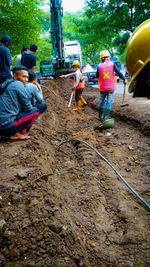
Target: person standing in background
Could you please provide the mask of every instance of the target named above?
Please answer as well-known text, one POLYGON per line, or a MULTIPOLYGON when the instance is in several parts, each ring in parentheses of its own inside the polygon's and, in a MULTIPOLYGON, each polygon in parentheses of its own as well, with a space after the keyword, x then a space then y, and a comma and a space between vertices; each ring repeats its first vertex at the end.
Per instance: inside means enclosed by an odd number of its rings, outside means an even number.
POLYGON ((22 48, 21 53, 20 55, 19 53, 16 57, 16 66, 21 65, 21 62, 22 53, 28 50, 28 48, 24 48, 26 47, 22 48))
POLYGON ((10 67, 12 64, 12 58, 9 48, 8 48, 11 43, 11 39, 10 36, 6 35, 5 35, 1 38, 0 43, 0 84, 1 84, 7 80, 7 79, 11 79, 12 77, 10 69, 10 67))
POLYGON ((21 65, 26 67, 29 70, 30 69, 34 70, 36 65, 36 55, 35 55, 37 51, 38 47, 36 44, 32 44, 30 47, 30 50, 28 50, 22 53, 21 61, 21 65))

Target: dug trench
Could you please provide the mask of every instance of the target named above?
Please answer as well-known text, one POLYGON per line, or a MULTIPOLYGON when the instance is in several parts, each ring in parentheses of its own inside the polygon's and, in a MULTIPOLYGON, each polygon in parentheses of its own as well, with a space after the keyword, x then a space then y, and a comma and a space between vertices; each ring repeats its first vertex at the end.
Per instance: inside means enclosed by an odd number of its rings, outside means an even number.
POLYGON ((87 142, 99 151, 113 164, 132 186, 146 201, 150 201, 150 143, 149 138, 132 126, 116 119, 114 128, 100 132, 94 131, 94 127, 97 123, 96 112, 89 107, 77 113, 68 107, 70 82, 59 80, 47 82, 48 89, 44 92, 48 108, 47 112, 40 117, 40 124, 35 124, 30 133, 31 139, 27 141, 0 143, 1 162, 0 175, 0 211, 1 215, 0 224, 0 266, 9 267, 74 267, 78 266, 89 267, 103 267, 107 266, 122 267, 148 267, 150 262, 150 228, 149 211, 131 194, 106 163, 93 151, 80 143, 66 143, 61 146, 58 145, 63 141, 71 139, 79 139, 87 142))

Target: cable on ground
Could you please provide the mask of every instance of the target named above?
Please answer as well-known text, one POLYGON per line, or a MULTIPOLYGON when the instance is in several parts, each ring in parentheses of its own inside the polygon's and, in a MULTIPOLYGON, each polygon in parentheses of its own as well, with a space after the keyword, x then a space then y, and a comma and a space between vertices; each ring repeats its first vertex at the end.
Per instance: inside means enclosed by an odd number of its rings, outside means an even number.
POLYGON ((136 198, 138 198, 145 208, 149 210, 150 212, 150 204, 141 197, 129 184, 126 180, 119 172, 111 163, 111 162, 104 157, 100 152, 88 143, 85 141, 77 139, 69 139, 71 140, 67 140, 60 143, 59 146, 61 146, 66 143, 73 143, 75 146, 79 144, 79 143, 83 143, 86 146, 90 148, 104 161, 109 165, 124 184, 135 197, 136 195, 136 198))

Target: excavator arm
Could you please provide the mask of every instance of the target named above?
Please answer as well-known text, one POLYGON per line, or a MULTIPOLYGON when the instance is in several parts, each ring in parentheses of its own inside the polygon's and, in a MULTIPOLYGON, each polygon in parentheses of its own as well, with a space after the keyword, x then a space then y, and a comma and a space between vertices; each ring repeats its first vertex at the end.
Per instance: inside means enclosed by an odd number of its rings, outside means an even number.
POLYGON ((52 62, 56 70, 64 68, 64 46, 63 42, 62 23, 62 18, 63 14, 62 1, 60 0, 51 0, 50 3, 51 21, 51 33, 52 51, 52 62))

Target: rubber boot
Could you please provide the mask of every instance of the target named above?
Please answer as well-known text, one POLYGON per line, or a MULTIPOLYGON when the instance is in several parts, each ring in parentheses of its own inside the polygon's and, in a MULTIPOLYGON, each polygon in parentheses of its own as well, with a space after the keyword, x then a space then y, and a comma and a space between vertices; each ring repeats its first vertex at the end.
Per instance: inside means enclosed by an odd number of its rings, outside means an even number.
POLYGON ((103 111, 103 109, 101 108, 99 108, 98 115, 97 119, 100 120, 102 119, 103 111))
POLYGON ((79 111, 81 109, 81 105, 82 105, 80 98, 76 103, 76 108, 72 109, 75 111, 79 111))
POLYGON ((81 103, 84 108, 87 104, 87 103, 84 98, 83 96, 80 96, 81 103))
POLYGON ((109 115, 110 111, 109 109, 104 109, 103 112, 104 116, 103 120, 105 121, 105 120, 109 119, 109 115))

